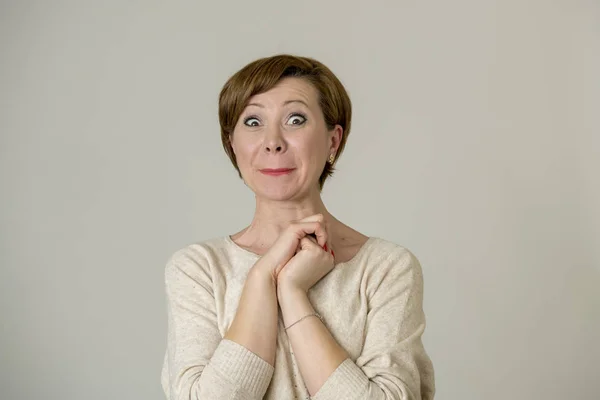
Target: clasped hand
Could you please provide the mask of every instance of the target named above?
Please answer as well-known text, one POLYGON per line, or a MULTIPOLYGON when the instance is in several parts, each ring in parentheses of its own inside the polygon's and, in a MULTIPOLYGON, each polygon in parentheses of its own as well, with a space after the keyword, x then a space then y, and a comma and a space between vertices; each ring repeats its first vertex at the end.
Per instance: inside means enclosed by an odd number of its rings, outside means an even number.
POLYGON ((282 291, 300 290, 305 293, 333 269, 334 265, 334 257, 333 252, 327 244, 328 234, 324 224, 324 217, 320 213, 290 224, 273 245, 261 259, 265 263, 277 285, 278 297, 282 291))

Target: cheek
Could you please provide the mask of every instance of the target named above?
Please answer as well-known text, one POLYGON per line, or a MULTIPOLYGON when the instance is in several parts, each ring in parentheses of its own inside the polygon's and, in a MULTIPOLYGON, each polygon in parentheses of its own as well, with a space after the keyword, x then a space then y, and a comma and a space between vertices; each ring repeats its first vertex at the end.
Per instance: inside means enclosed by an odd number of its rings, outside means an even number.
POLYGON ((327 145, 326 140, 322 137, 320 132, 315 132, 315 133, 306 137, 302 140, 297 143, 298 148, 300 149, 305 158, 308 158, 312 160, 319 160, 323 155, 327 145))
POLYGON ((257 149, 260 147, 260 143, 254 142, 245 138, 239 138, 232 143, 238 166, 242 170, 248 170, 251 166, 254 158, 257 153, 257 149))
POLYGON ((299 165, 301 165, 306 174, 313 176, 315 174, 320 173, 320 169, 324 166, 323 162, 324 158, 321 141, 314 139, 309 140, 302 140, 294 143, 294 158, 296 158, 299 165))

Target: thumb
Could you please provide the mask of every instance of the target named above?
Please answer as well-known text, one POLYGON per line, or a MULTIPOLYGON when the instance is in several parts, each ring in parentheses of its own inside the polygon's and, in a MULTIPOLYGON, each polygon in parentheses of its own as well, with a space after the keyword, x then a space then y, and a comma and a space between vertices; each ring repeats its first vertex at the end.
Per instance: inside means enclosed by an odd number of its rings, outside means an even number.
POLYGON ((322 250, 322 247, 318 245, 318 244, 315 239, 309 236, 305 236, 307 237, 302 238, 299 243, 299 247, 303 250, 308 250, 317 248, 322 250))

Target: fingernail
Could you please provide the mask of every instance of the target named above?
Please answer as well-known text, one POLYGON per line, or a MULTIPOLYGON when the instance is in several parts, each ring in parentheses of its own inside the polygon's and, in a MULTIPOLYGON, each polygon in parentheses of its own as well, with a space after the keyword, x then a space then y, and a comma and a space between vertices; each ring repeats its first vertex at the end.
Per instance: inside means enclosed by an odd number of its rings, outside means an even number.
POLYGON ((326 242, 323 247, 323 248, 325 251, 329 251, 326 242))
POLYGON ((335 254, 333 250, 331 250, 332 255, 335 257, 335 254))

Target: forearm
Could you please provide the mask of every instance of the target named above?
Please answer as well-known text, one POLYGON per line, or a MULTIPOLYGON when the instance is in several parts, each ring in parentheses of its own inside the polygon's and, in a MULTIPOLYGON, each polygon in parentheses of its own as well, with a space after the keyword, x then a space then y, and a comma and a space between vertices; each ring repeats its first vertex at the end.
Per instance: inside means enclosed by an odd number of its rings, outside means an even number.
POLYGON ((278 306, 275 282, 271 274, 265 273, 256 265, 249 273, 242 292, 236 314, 232 323, 224 338, 235 342, 245 347, 266 361, 273 366, 275 361, 278 315, 278 306))
MULTIPOLYGON (((348 356, 345 350, 340 346, 324 324, 316 317, 309 317, 294 325, 287 330, 287 334, 292 346, 304 382, 311 396, 315 395, 322 386, 336 369, 348 356)), ((281 307, 284 321, 286 327, 303 317, 315 312, 306 293, 298 290, 282 288, 279 297, 279 303, 281 307)))

